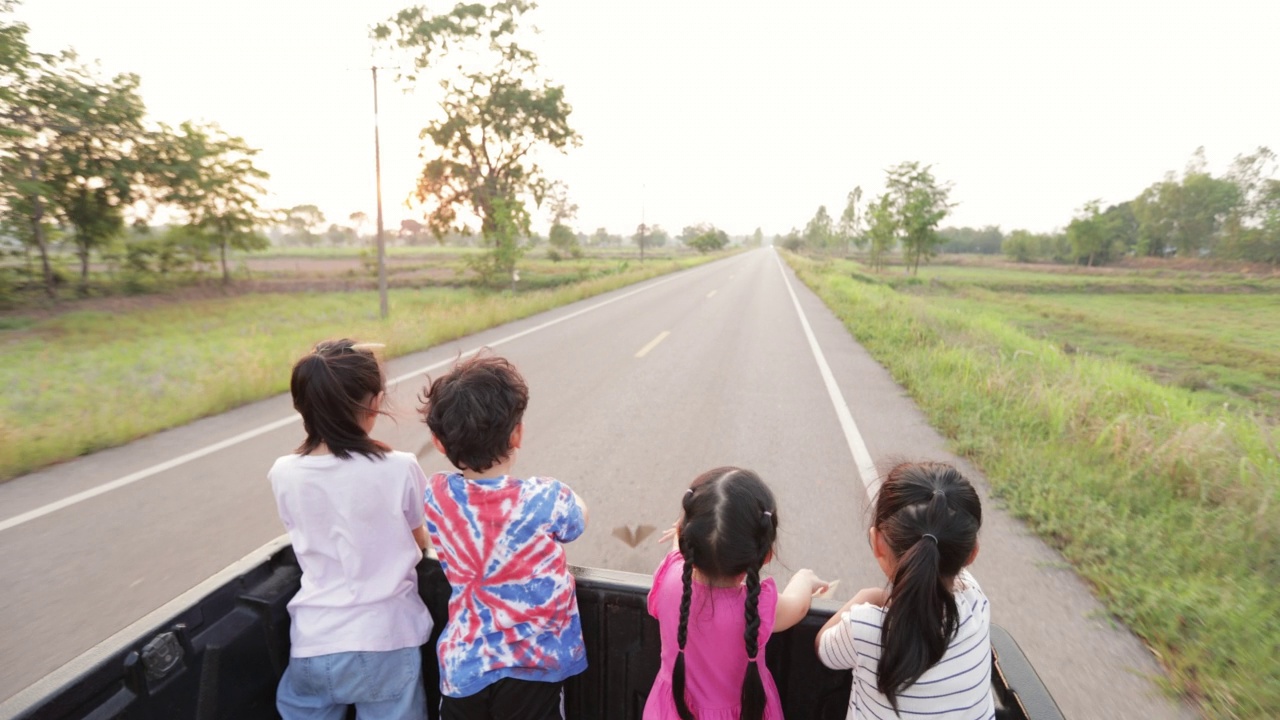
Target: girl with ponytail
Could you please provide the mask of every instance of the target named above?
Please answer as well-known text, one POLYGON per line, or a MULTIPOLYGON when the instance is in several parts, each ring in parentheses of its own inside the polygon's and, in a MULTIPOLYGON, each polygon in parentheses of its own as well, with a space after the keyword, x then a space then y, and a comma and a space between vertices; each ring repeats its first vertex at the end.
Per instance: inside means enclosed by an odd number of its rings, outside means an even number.
POLYGON ((972 485, 952 466, 939 463, 903 463, 891 469, 875 496, 870 541, 873 553, 890 583, 889 588, 861 589, 819 632, 816 642, 819 658, 829 669, 852 669, 854 679, 847 718, 927 717, 933 720, 971 720, 995 717, 991 689, 990 608, 986 597, 966 568, 977 558, 981 503, 972 485))
POLYGON ((301 586, 288 605, 291 644, 289 661, 277 689, 277 708, 283 720, 343 717, 348 706, 354 705, 359 720, 399 720, 427 716, 420 647, 431 639, 432 619, 419 594, 416 569, 427 542, 422 498, 426 480, 414 454, 399 452, 370 437, 384 396, 384 374, 372 346, 343 339, 322 342, 295 364, 291 378, 292 403, 301 416, 305 439, 293 453, 279 458, 268 473, 279 513, 302 571, 301 586))
POLYGON ((659 620, 662 664, 643 711, 644 720, 783 720, 777 688, 764 661, 764 648, 771 633, 791 628, 808 613, 812 596, 828 586, 809 569, 799 570, 780 594, 772 578, 760 578, 761 567, 771 560, 778 524, 777 506, 771 491, 754 472, 725 466, 700 474, 682 496, 682 517, 660 540, 674 539, 673 548, 657 569, 648 599, 649 613, 659 620))

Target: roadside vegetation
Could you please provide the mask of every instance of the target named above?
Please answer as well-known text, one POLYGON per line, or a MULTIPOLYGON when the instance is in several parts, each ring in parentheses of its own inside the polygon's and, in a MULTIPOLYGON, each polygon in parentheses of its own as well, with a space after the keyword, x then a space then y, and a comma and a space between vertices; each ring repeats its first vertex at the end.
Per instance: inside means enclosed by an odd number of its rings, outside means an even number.
POLYGON ((1170 690, 1193 700, 1209 718, 1263 718, 1280 717, 1280 681, 1276 661, 1280 638, 1280 447, 1277 419, 1280 357, 1280 295, 1276 280, 1233 277, 1085 276, 1009 272, 992 268, 934 268, 914 278, 869 273, 866 266, 846 259, 812 259, 787 253, 787 260, 869 351, 888 368, 958 451, 983 468, 997 496, 1069 559, 1115 616, 1144 639, 1170 672, 1170 690))
POLYGON ((126 313, 85 310, 67 312, 43 320, 10 316, 0 328, 0 386, 7 388, 0 398, 0 481, 55 462, 128 442, 139 437, 286 391, 290 364, 321 338, 344 336, 385 343, 388 358, 412 352, 662 274, 706 262, 711 256, 691 256, 640 263, 581 260, 569 274, 542 276, 546 289, 511 291, 437 287, 391 290, 391 318, 381 321, 376 293, 327 292, 284 294, 256 294, 172 303, 126 313))

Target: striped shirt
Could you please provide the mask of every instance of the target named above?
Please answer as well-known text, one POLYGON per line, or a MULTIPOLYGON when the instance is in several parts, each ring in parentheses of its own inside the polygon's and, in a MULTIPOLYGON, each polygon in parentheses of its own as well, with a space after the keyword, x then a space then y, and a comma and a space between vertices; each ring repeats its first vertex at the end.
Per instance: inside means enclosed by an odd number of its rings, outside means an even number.
POLYGON ((941 660, 923 673, 920 678, 897 694, 898 714, 876 685, 884 609, 870 604, 857 605, 842 614, 841 622, 821 635, 819 656, 824 665, 833 669, 852 669, 854 678, 847 720, 914 718, 933 720, 990 720, 996 715, 991 688, 990 610, 988 601, 975 580, 966 570, 957 575, 955 596, 959 617, 959 627, 941 660))

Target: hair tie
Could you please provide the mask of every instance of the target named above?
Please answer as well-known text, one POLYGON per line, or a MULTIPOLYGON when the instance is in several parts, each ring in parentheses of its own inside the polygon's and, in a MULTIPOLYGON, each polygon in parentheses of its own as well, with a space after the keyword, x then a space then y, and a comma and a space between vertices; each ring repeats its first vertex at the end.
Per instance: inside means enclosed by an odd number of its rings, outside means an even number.
POLYGON ((689 488, 686 490, 686 494, 692 494, 694 493, 694 489, 693 488, 689 488))
POLYGON ((765 517, 772 517, 772 513, 773 512, 766 510, 762 512, 765 517))
POLYGON ((928 533, 922 534, 922 540, 926 538, 931 539, 936 546, 938 543, 938 539, 935 535, 928 533))

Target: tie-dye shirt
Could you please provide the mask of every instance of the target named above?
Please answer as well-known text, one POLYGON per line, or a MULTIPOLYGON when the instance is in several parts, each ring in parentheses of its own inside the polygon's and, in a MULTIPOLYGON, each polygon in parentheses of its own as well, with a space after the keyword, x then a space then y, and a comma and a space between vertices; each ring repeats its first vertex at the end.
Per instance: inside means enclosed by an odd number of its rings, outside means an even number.
POLYGON ((452 589, 449 605, 449 618, 437 646, 443 695, 466 698, 504 677, 556 683, 584 671, 587 663, 573 580, 562 543, 577 539, 585 530, 585 518, 573 491, 555 479, 538 477, 523 479, 508 476, 468 480, 460 474, 437 473, 428 480, 425 496, 426 526, 452 589))

